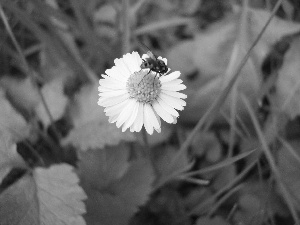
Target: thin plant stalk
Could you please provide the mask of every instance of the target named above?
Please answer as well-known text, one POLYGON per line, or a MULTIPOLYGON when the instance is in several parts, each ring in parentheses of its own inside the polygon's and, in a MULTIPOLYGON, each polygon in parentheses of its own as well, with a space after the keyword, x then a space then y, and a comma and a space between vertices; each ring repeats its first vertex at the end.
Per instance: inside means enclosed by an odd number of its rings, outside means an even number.
MULTIPOLYGON (((22 65, 27 75, 28 75, 33 79, 31 80, 35 81, 35 79, 33 75, 33 71, 31 71, 24 54, 12 31, 7 19, 7 18, 4 12, 1 3, 0 5, 0 16, 10 37, 20 57, 22 65)), ((41 88, 37 88, 42 101, 42 103, 52 124, 53 124, 54 121, 48 106, 40 89, 41 88)), ((53 126, 55 134, 58 137, 60 137, 59 133, 55 126, 53 126)))
POLYGON ((278 0, 268 20, 258 35, 241 61, 229 83, 212 104, 203 116, 198 122, 195 127, 181 147, 180 149, 170 163, 170 167, 172 167, 180 158, 187 150, 190 145, 192 142, 195 136, 199 131, 200 129, 207 130, 220 108, 222 106, 230 92, 232 87, 239 76, 242 69, 251 55, 252 51, 259 41, 279 8, 283 0, 278 0))
POLYGON ((288 191, 287 187, 284 184, 281 178, 281 175, 276 165, 275 160, 268 145, 267 141, 260 126, 258 121, 255 116, 254 112, 249 102, 244 95, 243 97, 242 95, 242 99, 248 111, 252 121, 260 142, 262 146, 262 149, 269 163, 271 169, 275 177, 279 187, 287 204, 287 205, 290 210, 294 220, 296 224, 300 224, 300 220, 297 212, 294 205, 293 206, 293 201, 292 197, 288 191))

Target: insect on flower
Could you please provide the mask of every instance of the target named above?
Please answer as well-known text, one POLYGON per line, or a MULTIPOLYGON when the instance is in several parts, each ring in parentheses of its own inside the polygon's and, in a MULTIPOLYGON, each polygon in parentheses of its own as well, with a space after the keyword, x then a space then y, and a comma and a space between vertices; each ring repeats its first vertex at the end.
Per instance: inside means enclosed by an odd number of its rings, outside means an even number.
POLYGON ((140 66, 142 70, 143 69, 149 69, 149 73, 152 71, 156 73, 157 76, 157 73, 159 77, 164 75, 168 72, 168 68, 165 62, 157 57, 152 52, 146 45, 142 44, 144 46, 149 50, 147 52, 148 58, 142 59, 143 61, 140 66))
POLYGON ((182 111, 186 105, 185 99, 188 97, 179 91, 186 89, 186 87, 179 78, 181 73, 178 70, 167 74, 167 60, 160 57, 156 57, 148 59, 144 57, 144 61, 136 51, 125 54, 122 58, 114 59, 115 66, 106 70, 99 82, 99 99, 98 104, 106 109, 103 110, 109 118, 109 122, 116 123, 117 128, 122 127, 122 132, 128 129, 132 132, 140 132, 143 126, 144 126, 147 133, 152 134, 154 131, 161 132, 161 119, 168 123, 175 124, 180 114, 176 110, 182 111), (160 63, 156 69, 153 65, 157 66, 157 60, 164 62, 164 67, 160 67, 160 63), (141 65, 148 66, 146 69, 142 69, 141 65), (145 61, 151 63, 145 65, 145 61))
POLYGON ((149 73, 151 71, 155 72, 159 74, 159 76, 163 76, 168 70, 168 68, 163 60, 159 59, 149 50, 147 53, 147 54, 149 57, 150 58, 143 59, 143 61, 141 65, 141 69, 150 69, 149 73))

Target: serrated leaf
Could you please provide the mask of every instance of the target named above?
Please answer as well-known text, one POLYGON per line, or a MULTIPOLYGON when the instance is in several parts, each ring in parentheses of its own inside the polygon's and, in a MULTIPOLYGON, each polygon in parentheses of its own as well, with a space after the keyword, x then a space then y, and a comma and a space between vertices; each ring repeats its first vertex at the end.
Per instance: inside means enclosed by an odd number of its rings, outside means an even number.
POLYGON ((0 196, 0 224, 3 225, 40 225, 38 201, 36 201, 36 188, 33 177, 28 175, 26 175, 21 178, 15 183, 3 192, 0 196))
POLYGON ((98 99, 98 90, 97 86, 93 85, 94 86, 85 86, 81 91, 76 97, 74 104, 72 106, 70 113, 73 123, 75 127, 63 141, 64 144, 70 144, 78 148, 83 151, 91 149, 100 149, 107 145, 117 145, 121 141, 131 141, 135 140, 134 135, 128 131, 127 132, 123 132, 114 125, 109 123, 104 113, 104 108, 100 107, 97 103, 98 99))
POLYGON ((62 164, 53 166, 47 169, 42 168, 38 168, 34 171, 34 175, 35 181, 37 188, 37 196, 39 200, 40 214, 41 222, 45 224, 86 224, 81 216, 85 211, 85 206, 83 202, 86 198, 86 196, 82 188, 78 184, 79 180, 76 174, 72 171, 73 169, 72 167, 66 164, 62 164))
MULTIPOLYGON (((45 85, 41 90, 47 106, 54 121, 60 118, 61 118, 65 111, 67 105, 68 99, 64 94, 63 92, 64 86, 64 81, 65 77, 58 77, 53 80, 45 85)), ((36 107, 36 112, 39 117, 45 126, 47 127, 51 122, 49 115, 47 112, 42 100, 41 100, 37 106, 36 107)))
POLYGON ((36 168, 32 175, 26 174, 6 190, 0 196, 0 224, 7 225, 41 225, 62 225, 67 224, 82 225, 86 224, 81 215, 85 212, 85 207, 83 201, 86 197, 85 193, 78 184, 79 179, 76 174, 72 171, 72 167, 66 164, 59 165, 56 165, 46 169, 44 168, 36 168))
POLYGON ((134 214, 138 210, 138 206, 140 206, 146 202, 151 191, 151 185, 154 179, 152 168, 149 163, 144 160, 140 160, 132 162, 126 174, 120 179, 116 181, 102 190, 95 189, 88 189, 87 193, 89 197, 87 201, 87 213, 85 217, 89 225, 97 224, 106 225, 120 225, 127 224, 129 220, 134 214))
POLYGON ((296 38, 291 44, 290 48, 284 57, 284 62, 282 67, 279 72, 276 87, 276 97, 275 95, 276 101, 277 107, 278 107, 287 114, 290 119, 294 119, 298 115, 300 114, 300 100, 299 102, 300 96, 300 63, 299 65, 300 57, 300 38, 296 38))

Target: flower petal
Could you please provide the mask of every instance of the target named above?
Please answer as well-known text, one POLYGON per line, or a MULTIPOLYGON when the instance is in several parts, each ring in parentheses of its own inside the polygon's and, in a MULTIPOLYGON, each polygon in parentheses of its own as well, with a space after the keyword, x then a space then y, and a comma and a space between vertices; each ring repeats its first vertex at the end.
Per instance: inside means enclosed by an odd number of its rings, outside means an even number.
POLYGON ((118 90, 125 90, 126 88, 126 84, 124 83, 119 83, 107 81, 103 81, 99 87, 99 92, 104 92, 109 90, 110 89, 111 91, 118 90))
POLYGON ((116 84, 124 86, 126 86, 126 81, 124 80, 118 80, 114 78, 108 76, 102 75, 103 78, 99 80, 100 87, 101 86, 106 86, 106 87, 110 84, 114 84, 114 85, 116 84))
POLYGON ((128 102, 119 115, 117 120, 116 125, 118 128, 123 125, 123 123, 127 120, 128 120, 131 115, 133 110, 134 104, 136 104, 136 100, 132 99, 129 99, 128 102))
POLYGON ((188 96, 184 94, 179 92, 170 91, 162 90, 162 93, 166 94, 173 97, 178 98, 186 99, 187 97, 188 96))
MULTIPOLYGON (((129 75, 140 70, 140 65, 136 59, 137 59, 137 55, 139 56, 137 52, 132 52, 134 53, 128 53, 124 55, 123 56, 123 57, 119 59, 115 59, 114 64, 115 62, 116 67, 117 67, 126 71, 127 74, 129 71, 129 75)), ((142 62, 141 60, 140 62, 142 62)))
POLYGON ((126 64, 128 68, 131 72, 132 73, 136 72, 141 70, 140 66, 142 62, 142 60, 137 52, 133 51, 131 54, 127 54, 123 56, 124 63, 126 64))
POLYGON ((130 128, 130 131, 134 131, 139 132, 142 128, 144 120, 144 104, 139 102, 138 111, 136 119, 130 128))
POLYGON ((162 86, 175 86, 181 84, 183 81, 180 79, 174 79, 174 80, 162 83, 162 86))
POLYGON ((99 98, 98 103, 98 105, 105 107, 109 107, 120 103, 125 101, 125 100, 129 99, 129 94, 127 94, 123 95, 114 97, 103 97, 99 98))
POLYGON ((130 70, 127 68, 123 61, 124 60, 118 59, 114 61, 116 63, 117 61, 116 67, 115 65, 115 69, 119 74, 119 76, 121 76, 125 78, 127 80, 131 74, 130 70))
POLYGON ((173 123, 174 120, 172 115, 169 113, 164 109, 162 107, 158 102, 156 102, 152 105, 155 111, 165 122, 169 123, 173 123))
MULTIPOLYGON (((162 56, 158 56, 157 59, 162 60, 167 66, 167 59, 165 58, 160 57, 162 56)), ((148 57, 149 59, 149 56, 148 57)))
POLYGON ((126 123, 124 123, 122 128, 122 132, 126 131, 134 122, 137 116, 139 107, 139 103, 137 102, 136 101, 132 110, 132 113, 127 121, 124 122, 126 123))
POLYGON ((118 115, 116 115, 109 117, 109 120, 107 120, 111 123, 115 123, 117 121, 118 115))
POLYGON ((117 89, 106 88, 108 87, 99 86, 98 89, 99 92, 107 92, 114 91, 117 89))
POLYGON ((167 95, 162 92, 160 95, 160 97, 163 101, 169 103, 167 104, 174 108, 178 110, 182 110, 185 108, 182 106, 186 106, 186 102, 184 100, 167 95))
POLYGON ((104 80, 109 80, 113 82, 124 83, 126 83, 126 79, 121 79, 121 80, 117 78, 123 77, 122 76, 121 77, 119 73, 117 77, 113 77, 106 74, 102 74, 101 78, 102 77, 99 81, 99 85, 101 81, 104 80))
POLYGON ((186 86, 184 84, 172 85, 168 85, 162 84, 161 90, 162 88, 162 90, 173 91, 180 91, 186 89, 186 86))
POLYGON ((174 117, 173 125, 174 124, 178 123, 177 122, 177 117, 174 117))
POLYGON ((162 108, 173 116, 178 117, 179 115, 179 113, 173 108, 164 101, 159 97, 157 100, 160 105, 162 108))
POLYGON ((160 81, 163 83, 165 83, 176 79, 180 76, 180 72, 179 71, 175 71, 171 73, 160 77, 160 81))
POLYGON ((114 60, 115 66, 116 64, 116 69, 121 72, 126 76, 130 76, 130 74, 132 74, 130 70, 126 64, 125 63, 123 59, 124 58, 118 58, 114 60))
POLYGON ((158 127, 154 127, 155 130, 159 133, 161 133, 161 119, 160 118, 154 110, 153 107, 152 109, 154 112, 154 114, 156 118, 159 125, 158 127))
POLYGON ((129 99, 127 100, 112 106, 108 107, 104 109, 105 114, 110 117, 116 115, 118 115, 119 117, 119 115, 127 104, 129 103, 129 99))
MULTIPOLYGON (((119 67, 113 66, 111 69, 107 69, 105 72, 107 75, 108 76, 120 81, 125 82, 128 80, 126 79, 130 76, 126 73, 126 70, 125 72, 119 69, 117 68, 119 67)), ((104 78, 107 76, 103 75, 101 76, 104 78)))
POLYGON ((143 54, 142 57, 142 59, 146 59, 149 58, 148 54, 143 54))
POLYGON ((115 91, 107 92, 103 92, 99 93, 99 96, 104 97, 114 97, 123 95, 129 92, 126 91, 128 90, 113 90, 115 91))
POLYGON ((149 104, 145 104, 144 107, 144 125, 147 132, 148 133, 151 135, 153 134, 154 128, 153 130, 154 124, 155 122, 157 126, 158 124, 158 123, 150 105, 149 104))

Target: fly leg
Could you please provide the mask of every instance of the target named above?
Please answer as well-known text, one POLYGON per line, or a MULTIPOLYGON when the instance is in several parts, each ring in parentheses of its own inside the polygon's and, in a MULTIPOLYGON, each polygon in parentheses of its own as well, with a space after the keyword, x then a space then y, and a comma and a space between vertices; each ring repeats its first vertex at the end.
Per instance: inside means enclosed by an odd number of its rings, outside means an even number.
POLYGON ((154 89, 154 85, 156 77, 160 75, 157 75, 161 73, 156 72, 153 82, 153 91, 154 89))
POLYGON ((151 69, 149 69, 148 73, 143 76, 138 85, 140 85, 141 82, 144 78, 146 76, 151 72, 151 69))

